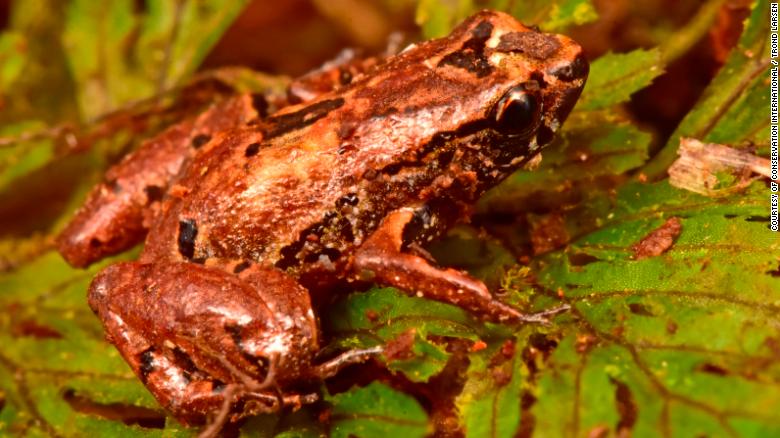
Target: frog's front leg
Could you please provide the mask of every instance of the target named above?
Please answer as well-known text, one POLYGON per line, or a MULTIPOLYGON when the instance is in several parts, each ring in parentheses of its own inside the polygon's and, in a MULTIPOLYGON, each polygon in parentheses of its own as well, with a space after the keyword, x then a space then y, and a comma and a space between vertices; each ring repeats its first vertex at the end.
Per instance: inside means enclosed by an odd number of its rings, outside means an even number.
POLYGON ((516 321, 542 323, 547 321, 547 317, 567 309, 565 306, 534 314, 524 314, 494 298, 483 282, 455 269, 448 268, 444 269, 434 266, 422 257, 402 251, 404 240, 404 230, 414 217, 416 211, 411 208, 402 208, 388 215, 377 230, 357 249, 354 259, 353 267, 355 275, 359 278, 369 279, 375 283, 396 287, 410 293, 459 306, 485 319, 497 322, 512 322, 516 321))
POLYGON ((201 424, 222 414, 233 419, 258 413, 275 411, 284 406, 298 406, 316 401, 316 394, 288 390, 289 385, 305 384, 312 371, 311 359, 317 347, 317 330, 307 291, 292 278, 279 271, 247 262, 221 262, 213 267, 181 262, 163 262, 152 264, 128 262, 109 266, 93 280, 89 292, 89 304, 102 321, 108 338, 157 400, 181 422, 188 425, 201 424))
POLYGON ((121 252, 142 241, 162 198, 173 180, 188 161, 213 135, 234 126, 240 126, 258 115, 250 95, 243 95, 230 98, 216 103, 195 119, 184 121, 147 140, 135 151, 107 171, 103 181, 94 188, 79 211, 57 238, 58 250, 72 266, 84 267, 106 256, 121 252))

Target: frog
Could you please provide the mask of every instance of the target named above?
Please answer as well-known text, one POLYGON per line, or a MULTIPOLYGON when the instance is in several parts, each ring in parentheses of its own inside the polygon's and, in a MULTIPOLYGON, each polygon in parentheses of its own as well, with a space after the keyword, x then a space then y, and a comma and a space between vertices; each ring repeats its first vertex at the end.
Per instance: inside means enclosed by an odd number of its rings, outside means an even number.
POLYGON ((565 307, 527 314, 495 297, 483 282, 460 270, 439 265, 424 247, 467 218, 479 196, 537 157, 571 112, 587 79, 589 67, 582 48, 570 38, 523 25, 507 13, 485 10, 466 19, 447 36, 418 43, 348 76, 326 72, 303 83, 317 84, 272 111, 261 95, 241 95, 226 100, 152 138, 112 167, 56 241, 60 252, 71 265, 83 267, 144 241, 139 259, 111 264, 98 273, 89 286, 88 303, 104 327, 105 335, 160 404, 184 425, 219 424, 257 414, 295 408, 318 401, 317 385, 345 367, 382 354, 382 347, 350 350, 323 361, 320 355, 320 333, 314 304, 349 285, 372 284, 393 287, 413 295, 456 305, 480 319, 503 324, 542 323, 565 307), (322 86, 327 77, 336 78, 337 84, 322 86))

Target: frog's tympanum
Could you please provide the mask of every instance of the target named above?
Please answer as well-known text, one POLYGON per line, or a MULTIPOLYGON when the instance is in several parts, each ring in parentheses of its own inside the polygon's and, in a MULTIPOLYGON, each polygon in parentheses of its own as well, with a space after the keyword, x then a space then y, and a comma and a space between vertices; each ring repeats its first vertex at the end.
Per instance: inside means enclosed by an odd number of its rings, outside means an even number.
POLYGON ((322 71, 320 78, 306 77, 306 84, 318 84, 280 110, 265 116, 266 105, 259 96, 239 96, 216 103, 197 118, 186 120, 151 139, 111 169, 58 240, 60 252, 74 266, 84 266, 146 240, 139 261, 111 264, 91 282, 88 303, 102 321, 108 338, 159 402, 184 424, 200 424, 218 414, 235 421, 244 416, 312 402, 318 397, 309 388, 346 364, 362 360, 379 350, 349 351, 325 363, 314 359, 318 348, 318 327, 309 296, 350 281, 393 286, 409 293, 457 305, 488 321, 501 322, 544 321, 544 314, 526 315, 494 298, 483 283, 462 272, 437 266, 421 247, 467 215, 470 207, 483 193, 538 154, 571 111, 587 78, 588 65, 579 46, 567 37, 542 33, 524 26, 506 14, 484 11, 466 20, 447 37, 420 43, 352 75, 322 71), (320 86, 330 75, 335 79, 332 87, 320 86))

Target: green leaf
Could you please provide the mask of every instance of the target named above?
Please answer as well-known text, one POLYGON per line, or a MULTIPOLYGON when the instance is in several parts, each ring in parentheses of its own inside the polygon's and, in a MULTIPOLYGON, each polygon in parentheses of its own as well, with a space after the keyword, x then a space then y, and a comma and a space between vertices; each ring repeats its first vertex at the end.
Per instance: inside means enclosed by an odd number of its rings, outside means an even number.
POLYGON ((511 339, 503 343, 493 343, 490 348, 469 355, 469 366, 466 374, 467 380, 462 391, 456 400, 461 422, 465 431, 466 437, 505 437, 514 436, 521 427, 522 395, 523 381, 528 378, 528 370, 523 364, 519 353, 515 351, 514 344, 521 345, 527 343, 527 336, 518 336, 517 340, 511 339), (507 346, 511 346, 511 350, 507 351, 507 346))
POLYGON ((5 32, 0 35, 0 91, 8 90, 9 86, 18 78, 24 67, 25 56, 24 55, 27 42, 23 35, 17 32, 5 32))
POLYGON ((388 364, 390 368, 401 372, 414 381, 425 381, 442 370, 446 364, 449 354, 438 344, 429 340, 428 336, 479 340, 481 334, 487 336, 484 326, 463 310, 454 306, 415 297, 410 297, 392 288, 383 288, 349 295, 332 306, 323 322, 323 329, 334 337, 330 347, 351 348, 366 348, 394 341, 411 332, 415 335, 409 350, 411 357, 392 361, 388 364))
POLYGON ((422 28, 424 38, 434 38, 443 36, 449 33, 452 28, 470 15, 484 8, 502 11, 509 13, 524 23, 530 25, 538 25, 546 32, 561 32, 573 25, 582 25, 596 20, 598 16, 590 0, 560 0, 546 1, 536 0, 516 2, 505 0, 491 0, 485 4, 476 3, 472 0, 419 0, 417 4, 416 21, 422 28))
POLYGON ((574 306, 571 322, 560 325, 567 338, 552 356, 540 384, 540 399, 534 411, 543 424, 566 434, 584 433, 604 424, 615 428, 621 418, 627 422, 626 403, 634 407, 629 427, 637 435, 655 435, 669 430, 673 435, 702 434, 724 435, 733 433, 751 435, 754 428, 774 435, 780 431, 780 422, 773 413, 780 400, 780 389, 759 383, 774 380, 780 371, 780 363, 774 358, 775 332, 765 328, 774 324, 780 292, 780 278, 771 274, 776 271, 780 239, 766 227, 764 187, 755 183, 746 193, 715 200, 672 188, 664 182, 650 185, 630 184, 619 190, 615 208, 607 210, 603 222, 588 229, 565 250, 549 254, 536 262, 540 285, 549 291, 564 290, 566 299, 574 306), (673 214, 681 218, 682 232, 670 250, 661 256, 633 260, 631 246, 673 214), (590 258, 574 257, 584 253, 590 258))
POLYGON ((88 0, 73 0, 68 6, 63 39, 72 73, 78 84, 80 109, 85 119, 90 120, 126 104, 161 92, 180 82, 195 70, 209 49, 242 9, 246 1, 223 2, 215 0, 195 2, 188 1, 144 2, 145 8, 137 9, 138 4, 128 0, 118 0, 96 3, 88 0))
POLYGON ((455 26, 474 12, 475 8, 472 0, 418 0, 415 18, 416 23, 422 28, 422 34, 425 39, 436 38, 447 35, 455 26))
POLYGON ((656 49, 646 50, 638 49, 629 53, 623 54, 607 54, 594 61, 591 65, 590 73, 581 97, 575 110, 588 111, 602 109, 628 100, 633 93, 649 85, 653 79, 663 73, 660 50, 656 49))
POLYGON ((329 397, 333 407, 331 415, 331 438, 346 438, 352 436, 366 438, 384 436, 423 437, 429 433, 429 428, 427 415, 420 405, 411 397, 380 383, 374 382, 363 388, 359 388, 329 397))
POLYGON ((148 426, 162 427, 166 417, 155 401, 137 379, 112 346, 104 341, 101 326, 86 304, 85 291, 91 278, 100 266, 84 271, 72 270, 56 253, 50 253, 11 273, 0 275, 0 308, 5 309, 0 315, 0 342, 4 347, 0 355, 0 384, 5 400, 0 416, 0 431, 18 432, 24 430, 31 434, 70 436, 94 433, 150 436, 147 432, 162 431, 148 426), (115 414, 126 411, 128 421, 143 423, 146 427, 126 426, 108 415, 109 410, 115 414))
POLYGON ((752 12, 745 24, 745 29, 738 43, 731 52, 725 64, 709 85, 694 108, 683 120, 663 148, 643 170, 645 174, 653 178, 665 175, 666 170, 676 158, 680 137, 690 137, 704 142, 733 144, 745 142, 765 143, 769 135, 769 118, 767 113, 769 106, 769 95, 767 82, 769 61, 768 51, 769 25, 769 2, 765 0, 758 0, 754 3, 752 12))

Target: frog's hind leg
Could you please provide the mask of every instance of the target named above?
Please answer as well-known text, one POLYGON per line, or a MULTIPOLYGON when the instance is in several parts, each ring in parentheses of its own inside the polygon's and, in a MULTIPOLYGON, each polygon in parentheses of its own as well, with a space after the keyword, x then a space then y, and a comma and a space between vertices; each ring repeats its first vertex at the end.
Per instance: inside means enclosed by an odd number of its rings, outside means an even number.
POLYGON ((228 99, 216 103, 195 119, 186 120, 143 142, 141 146, 107 171, 103 181, 94 188, 83 205, 57 239, 58 250, 72 266, 84 267, 104 257, 121 252, 142 241, 159 206, 172 181, 200 147, 204 146, 214 134, 234 126, 241 126, 256 115, 251 96, 245 95, 228 99))
POLYGON ((182 423, 188 425, 233 421, 248 415, 277 411, 286 406, 296 407, 317 401, 316 393, 281 390, 301 373, 308 373, 311 357, 316 346, 316 326, 305 289, 280 271, 263 268, 257 265, 236 264, 233 268, 239 275, 214 267, 182 262, 163 262, 155 264, 124 262, 107 267, 92 282, 89 292, 89 305, 102 321, 107 337, 158 401, 182 423))
POLYGON ((402 251, 404 240, 404 230, 414 217, 416 211, 411 208, 402 208, 387 216, 380 226, 356 251, 353 267, 354 273, 358 278, 368 278, 376 283, 396 287, 412 294, 456 305, 469 311, 485 319, 497 322, 527 322, 544 323, 548 317, 569 308, 565 306, 534 314, 524 314, 494 298, 483 282, 457 270, 449 268, 443 269, 435 266, 422 257, 402 251))

